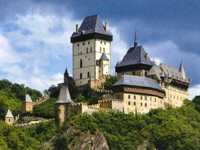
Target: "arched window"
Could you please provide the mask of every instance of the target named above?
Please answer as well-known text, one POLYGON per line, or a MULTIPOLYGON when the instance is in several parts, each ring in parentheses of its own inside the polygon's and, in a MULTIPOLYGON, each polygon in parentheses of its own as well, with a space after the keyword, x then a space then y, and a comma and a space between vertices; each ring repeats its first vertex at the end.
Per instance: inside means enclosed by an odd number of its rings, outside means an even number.
POLYGON ((82 68, 82 59, 80 59, 80 68, 82 68))

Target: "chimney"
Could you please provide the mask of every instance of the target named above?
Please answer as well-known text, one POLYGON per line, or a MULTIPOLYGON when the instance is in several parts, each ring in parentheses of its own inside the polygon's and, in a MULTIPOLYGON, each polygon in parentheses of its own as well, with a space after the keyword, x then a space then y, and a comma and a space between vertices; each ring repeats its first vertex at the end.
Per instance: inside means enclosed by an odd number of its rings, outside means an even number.
POLYGON ((76 24, 76 32, 78 32, 78 24, 76 24))

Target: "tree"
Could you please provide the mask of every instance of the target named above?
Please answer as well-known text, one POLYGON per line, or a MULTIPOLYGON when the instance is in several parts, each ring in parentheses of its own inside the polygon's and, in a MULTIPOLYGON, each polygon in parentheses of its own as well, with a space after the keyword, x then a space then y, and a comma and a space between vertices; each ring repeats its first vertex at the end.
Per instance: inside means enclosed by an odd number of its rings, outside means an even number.
POLYGON ((105 83, 104 84, 104 88, 108 90, 112 89, 112 86, 115 85, 113 84, 117 82, 117 77, 115 76, 109 76, 108 78, 107 76, 105 83))

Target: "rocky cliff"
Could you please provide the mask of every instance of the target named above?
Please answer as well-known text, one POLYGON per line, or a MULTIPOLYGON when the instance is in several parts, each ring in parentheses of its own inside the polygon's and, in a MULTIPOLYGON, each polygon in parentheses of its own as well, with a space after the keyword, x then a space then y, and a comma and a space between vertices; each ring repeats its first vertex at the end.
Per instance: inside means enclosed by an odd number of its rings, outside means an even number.
POLYGON ((46 150, 109 150, 108 144, 104 136, 101 132, 98 132, 98 131, 93 134, 89 133, 90 132, 85 133, 75 129, 71 127, 72 128, 70 128, 54 137, 48 142, 44 144, 41 148, 41 149, 46 150))

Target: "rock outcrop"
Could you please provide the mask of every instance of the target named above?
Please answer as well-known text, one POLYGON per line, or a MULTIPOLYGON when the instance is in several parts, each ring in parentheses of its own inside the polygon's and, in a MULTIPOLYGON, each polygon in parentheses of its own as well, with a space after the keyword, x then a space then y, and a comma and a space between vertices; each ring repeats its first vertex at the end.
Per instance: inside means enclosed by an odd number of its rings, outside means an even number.
POLYGON ((68 129, 61 134, 58 135, 54 137, 48 142, 43 145, 41 149, 46 150, 85 150, 109 150, 109 147, 107 142, 104 136, 101 132, 98 132, 98 131, 93 134, 92 134, 88 132, 86 133, 79 130, 77 130, 71 127, 71 128, 68 129))

